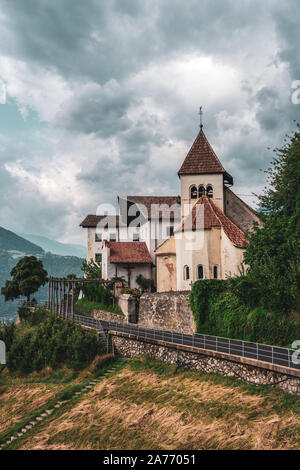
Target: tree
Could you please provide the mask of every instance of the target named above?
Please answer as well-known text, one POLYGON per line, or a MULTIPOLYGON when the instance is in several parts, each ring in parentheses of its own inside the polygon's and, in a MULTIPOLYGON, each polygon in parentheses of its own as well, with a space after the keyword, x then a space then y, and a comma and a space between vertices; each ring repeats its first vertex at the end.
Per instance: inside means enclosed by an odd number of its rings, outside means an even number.
POLYGON ((26 296, 28 301, 30 301, 30 295, 37 291, 42 286, 46 284, 48 273, 43 267, 42 261, 37 259, 35 256, 26 256, 21 259, 11 271, 12 280, 7 280, 5 286, 1 288, 1 292, 5 297, 6 301, 15 299, 21 296, 26 296))
POLYGON ((102 277, 102 273, 101 264, 96 263, 93 259, 88 262, 85 260, 83 260, 81 269, 84 273, 85 277, 88 279, 101 279, 102 277))
POLYGON ((249 237, 250 243, 246 249, 244 259, 249 266, 247 277, 255 287, 257 296, 265 307, 282 311, 287 311, 298 306, 300 299, 300 172, 300 139, 299 124, 296 132, 288 140, 282 148, 274 150, 275 154, 271 167, 267 170, 268 178, 268 185, 260 199, 261 218, 264 224, 261 228, 257 226, 253 233, 249 237))

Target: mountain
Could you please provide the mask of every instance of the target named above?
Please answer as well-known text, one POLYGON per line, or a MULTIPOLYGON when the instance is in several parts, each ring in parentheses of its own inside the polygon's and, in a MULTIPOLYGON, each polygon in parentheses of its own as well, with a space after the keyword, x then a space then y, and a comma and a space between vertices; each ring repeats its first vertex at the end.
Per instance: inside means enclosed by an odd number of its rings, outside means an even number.
POLYGON ((18 233, 19 236, 37 245, 47 252, 50 252, 57 255, 68 256, 76 256, 84 258, 86 257, 86 249, 84 246, 76 244, 67 244, 56 241, 43 236, 31 234, 18 233))
POLYGON ((11 231, 7 230, 0 226, 0 250, 11 251, 15 251, 26 254, 35 254, 33 255, 43 254, 44 250, 39 246, 32 242, 25 239, 11 231))
MULTIPOLYGON (((71 273, 80 278, 83 274, 81 270, 82 258, 77 256, 57 255, 49 252, 45 252, 42 247, 0 226, 0 288, 4 286, 6 281, 11 278, 10 273, 11 269, 15 266, 19 259, 27 255, 33 255, 42 260, 44 268, 47 270, 49 276, 60 277, 64 277, 71 273)), ((5 302, 4 296, 0 295, 0 317, 15 318, 18 306, 21 301, 5 302)), ((38 301, 43 302, 47 301, 48 289, 46 285, 40 288, 38 292, 33 295, 38 301)))

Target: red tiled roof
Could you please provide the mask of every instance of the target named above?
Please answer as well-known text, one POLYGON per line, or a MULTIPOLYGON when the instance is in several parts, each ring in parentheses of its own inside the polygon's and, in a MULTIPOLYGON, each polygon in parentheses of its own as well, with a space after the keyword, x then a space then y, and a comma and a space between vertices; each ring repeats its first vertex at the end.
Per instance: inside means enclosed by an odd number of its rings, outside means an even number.
POLYGON ((172 219, 176 218, 180 219, 181 214, 180 203, 180 196, 125 196, 129 202, 133 202, 134 204, 139 205, 145 206, 147 213, 146 215, 150 220, 151 216, 151 207, 152 209, 154 218, 168 218, 172 219), (154 207, 160 205, 164 205, 169 207, 173 206, 174 210, 170 214, 168 209, 161 211, 156 216, 156 207, 154 207))
POLYGON ((210 197, 202 196, 193 207, 191 212, 182 223, 181 228, 176 231, 185 230, 210 229, 213 227, 222 227, 227 236, 236 247, 244 247, 247 242, 243 231, 222 212, 214 203, 210 197), (204 212, 200 211, 202 204, 204 212), (204 220, 200 217, 204 216, 204 220))
POLYGON ((93 215, 89 214, 81 223, 80 226, 81 226, 85 228, 92 228, 97 227, 98 223, 106 219, 105 221, 109 226, 111 228, 118 227, 119 225, 119 216, 107 215, 93 215))
POLYGON ((177 175, 200 174, 223 173, 228 180, 232 183, 232 177, 226 172, 218 158, 213 149, 209 143, 202 129, 201 129, 196 138, 183 163, 177 175))
POLYGON ((110 262, 113 263, 139 264, 152 264, 152 260, 146 244, 147 243, 141 242, 108 242, 107 244, 110 249, 110 262))

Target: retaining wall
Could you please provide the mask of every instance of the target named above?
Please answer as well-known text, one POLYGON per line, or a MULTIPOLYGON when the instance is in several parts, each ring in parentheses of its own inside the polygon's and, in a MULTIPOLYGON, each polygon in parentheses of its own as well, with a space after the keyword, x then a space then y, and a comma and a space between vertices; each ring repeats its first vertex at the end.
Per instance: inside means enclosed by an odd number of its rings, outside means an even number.
POLYGON ((175 364, 179 361, 183 362, 187 367, 209 373, 215 373, 227 376, 239 378, 243 381, 256 385, 263 385, 276 387, 281 389, 286 392, 300 395, 300 371, 295 369, 287 372, 287 369, 282 366, 267 363, 248 358, 207 350, 198 350, 192 347, 169 343, 164 341, 150 339, 140 338, 132 334, 110 331, 109 333, 111 337, 114 348, 121 356, 130 358, 147 355, 155 359, 173 364, 175 364))

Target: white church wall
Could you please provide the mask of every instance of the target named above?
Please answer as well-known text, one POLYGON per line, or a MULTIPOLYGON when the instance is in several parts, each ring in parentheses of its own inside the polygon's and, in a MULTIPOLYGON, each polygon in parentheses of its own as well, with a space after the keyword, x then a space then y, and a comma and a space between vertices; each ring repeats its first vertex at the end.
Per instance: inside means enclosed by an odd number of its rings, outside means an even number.
POLYGON ((184 205, 188 205, 191 201, 192 205, 197 200, 195 199, 190 200, 190 189, 194 184, 197 188, 201 185, 205 186, 210 185, 213 187, 213 200, 216 205, 224 212, 224 193, 223 174, 200 174, 198 175, 181 175, 180 179, 181 189, 181 204, 182 216, 184 213, 184 205))

